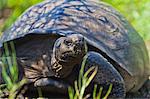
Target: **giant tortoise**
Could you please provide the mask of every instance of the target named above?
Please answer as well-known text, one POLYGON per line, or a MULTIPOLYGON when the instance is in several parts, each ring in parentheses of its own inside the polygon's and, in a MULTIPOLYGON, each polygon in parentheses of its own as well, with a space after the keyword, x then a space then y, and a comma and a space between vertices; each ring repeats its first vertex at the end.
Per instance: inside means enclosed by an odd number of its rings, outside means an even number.
MULTIPOLYGON (((123 16, 110 6, 101 2, 97 3, 89 0, 47 0, 35 5, 30 8, 20 16, 16 22, 7 30, 2 34, 0 46, 3 53, 3 44, 13 41, 15 45, 18 65, 20 73, 19 77, 21 78, 24 77, 28 79, 28 84, 32 83, 32 88, 41 87, 43 91, 57 93, 66 94, 67 89, 73 82, 77 78, 77 74, 79 70, 81 62, 86 54, 87 57, 85 69, 87 69, 94 65, 98 67, 98 72, 92 82, 95 84, 98 84, 105 87, 105 85, 108 86, 111 82, 113 85, 113 89, 111 93, 111 97, 124 97, 127 92, 134 92, 138 91, 147 79, 150 74, 150 69, 148 55, 143 39, 139 35, 136 31, 127 21, 123 16)), ((0 82, 3 82, 2 78, 0 78, 0 82)))

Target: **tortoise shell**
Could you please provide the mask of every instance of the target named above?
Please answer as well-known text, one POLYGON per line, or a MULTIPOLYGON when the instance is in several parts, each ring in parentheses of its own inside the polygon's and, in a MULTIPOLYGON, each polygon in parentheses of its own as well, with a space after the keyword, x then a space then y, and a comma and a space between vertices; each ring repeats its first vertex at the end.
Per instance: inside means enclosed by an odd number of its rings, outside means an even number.
POLYGON ((18 19, 8 30, 4 32, 1 38, 1 42, 0 47, 2 47, 3 43, 25 37, 26 35, 33 34, 43 34, 56 35, 63 36, 76 33, 82 34, 85 38, 89 44, 98 49, 111 63, 115 64, 116 68, 123 70, 122 75, 128 75, 138 78, 134 83, 138 86, 132 90, 136 90, 140 88, 144 82, 146 77, 150 74, 150 69, 148 55, 145 45, 143 40, 132 26, 128 22, 123 16, 110 6, 101 2, 97 3, 91 1, 85 0, 45 0, 45 1, 34 6, 30 8, 18 18, 18 19))

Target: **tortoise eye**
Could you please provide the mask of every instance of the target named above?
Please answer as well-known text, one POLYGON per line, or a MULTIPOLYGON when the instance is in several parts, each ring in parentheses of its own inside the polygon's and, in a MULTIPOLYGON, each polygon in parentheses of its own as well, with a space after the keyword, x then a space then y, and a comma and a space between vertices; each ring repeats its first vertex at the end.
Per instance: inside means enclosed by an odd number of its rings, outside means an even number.
POLYGON ((68 46, 72 45, 72 44, 71 40, 64 40, 64 43, 68 46))

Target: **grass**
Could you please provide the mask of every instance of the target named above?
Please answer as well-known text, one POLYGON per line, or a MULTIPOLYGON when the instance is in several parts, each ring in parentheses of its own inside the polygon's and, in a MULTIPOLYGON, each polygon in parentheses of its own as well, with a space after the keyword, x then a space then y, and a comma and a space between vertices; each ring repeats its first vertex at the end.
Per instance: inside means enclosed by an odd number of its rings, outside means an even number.
MULTIPOLYGON (((4 22, 2 26, 0 26, 0 31, 3 31, 7 29, 20 15, 28 8, 34 4, 38 3, 44 0, 29 0, 31 1, 23 0, 0 0, 0 11, 5 9, 9 9, 12 10, 8 13, 6 14, 9 14, 10 18, 9 16, 4 22)), ((0 17, 1 19, 1 15, 0 17)))
MULTIPOLYGON (((148 0, 99 0, 106 2, 110 4, 125 16, 129 22, 133 25, 138 32, 144 39, 145 41, 150 40, 150 31, 149 33, 150 26, 149 22, 150 22, 150 5, 150 1, 148 0)), ((20 14, 21 14, 28 8, 34 4, 38 3, 44 0, 32 0, 29 2, 28 2, 25 0, 0 0, 0 9, 10 8, 12 11, 9 18, 5 21, 3 25, 1 26, 0 31, 3 31, 9 27, 17 18, 20 14)))
POLYGON ((143 38, 145 41, 150 40, 150 30, 149 32, 150 26, 150 11, 149 13, 150 9, 150 0, 100 0, 106 2, 110 4, 119 11, 122 15, 126 17, 127 19, 134 27, 143 38))
MULTIPOLYGON (((150 5, 150 0, 99 0, 108 3, 118 10, 121 14, 127 18, 127 19, 133 26, 142 37, 147 44, 148 48, 150 45, 150 33, 149 28, 150 30, 150 23, 149 25, 150 19, 150 5)), ((3 30, 4 32, 17 18, 20 15, 28 8, 33 5, 42 1, 44 0, 32 0, 29 2, 28 2, 25 0, 0 0, 0 12, 1 14, 1 11, 7 8, 11 9, 10 13, 6 13, 11 17, 9 17, 2 23, 1 24, 1 19, 3 19, 0 14, 0 36, 1 35, 3 30)), ((149 49, 149 53, 150 55, 150 51, 149 49)))
MULTIPOLYGON (((92 94, 89 94, 85 95, 85 91, 86 89, 89 85, 97 73, 98 67, 93 66, 90 68, 84 73, 84 69, 87 57, 88 56, 85 56, 82 63, 79 75, 78 81, 75 81, 74 84, 74 88, 76 89, 74 89, 70 87, 69 88, 68 90, 69 94, 69 98, 72 99, 86 99, 92 96, 90 95, 92 94)), ((112 84, 110 85, 108 90, 105 96, 102 97, 102 92, 103 88, 101 86, 100 89, 98 89, 97 88, 97 85, 95 84, 93 92, 93 99, 107 99, 112 89, 112 84), (97 91, 97 90, 98 90, 98 94, 97 91)))
MULTIPOLYGON (((119 11, 122 15, 126 17, 128 21, 129 21, 142 37, 147 44, 147 45, 149 49, 150 43, 150 33, 149 28, 150 30, 150 23, 149 25, 150 19, 150 5, 150 0, 99 0, 105 2, 111 5, 119 11)), ((28 8, 33 5, 42 1, 44 0, 32 0, 29 2, 25 0, 0 0, 0 12, 7 8, 11 9, 10 13, 6 13, 11 17, 6 18, 4 22, 2 23, 1 24, 1 20, 3 20, 3 16, 2 18, 0 13, 0 35, 1 35, 3 30, 4 32, 17 18, 20 15, 28 8)), ((150 49, 149 51, 149 56, 150 54, 150 49)))
MULTIPOLYGON (((5 84, 1 84, 0 87, 0 97, 3 97, 4 95, 8 96, 9 99, 13 99, 17 97, 18 93, 18 92, 23 85, 27 82, 27 80, 23 78, 20 82, 18 78, 19 77, 16 56, 15 48, 13 42, 11 42, 9 43, 10 47, 10 49, 9 50, 9 48, 7 43, 4 43, 4 52, 2 56, 2 61, 0 65, 2 69, 2 76, 4 80, 5 84), (11 49, 11 52, 10 54, 10 50, 11 49)), ((84 74, 84 69, 87 57, 88 56, 85 56, 80 70, 79 77, 78 81, 75 81, 74 84, 75 84, 74 89, 71 87, 68 88, 68 92, 69 96, 70 99, 86 99, 90 97, 91 95, 89 94, 85 95, 85 91, 86 89, 89 85, 95 76, 97 72, 98 68, 93 66, 94 67, 89 68, 89 70, 87 70, 84 74)), ((101 86, 97 95, 97 85, 95 85, 94 88, 93 95, 93 99, 102 99, 100 98, 106 99, 109 95, 112 89, 112 85, 111 84, 108 90, 108 91, 104 97, 101 96, 101 94, 103 89, 101 86)), ((39 97, 42 97, 42 93, 39 88, 39 97)), ((19 95, 21 95, 20 93, 19 95)))
MULTIPOLYGON (((106 2, 110 4, 125 16, 129 22, 133 25, 138 32, 144 39, 145 41, 150 40, 150 31, 149 33, 150 26, 149 21, 150 23, 150 12, 149 14, 150 8, 150 0, 99 0, 106 2)), ((9 27, 17 18, 20 14, 21 14, 28 8, 34 4, 38 3, 44 0, 32 0, 29 2, 25 0, 0 0, 0 10, 8 8, 9 8, 13 11, 10 13, 10 17, 6 20, 2 26, 0 26, 0 31, 3 31, 9 27)))
MULTIPOLYGON (((135 28, 144 39, 146 41, 150 40, 150 35, 149 31, 150 27, 149 21, 150 23, 150 12, 149 14, 150 8, 150 1, 148 0, 100 0, 110 4, 125 16, 127 19, 135 28)), ((15 93, 15 92, 18 88, 24 84, 24 80, 21 82, 17 82, 18 78, 17 67, 16 69, 17 65, 15 62, 16 61, 14 57, 16 57, 15 56, 14 52, 12 55, 13 60, 12 58, 6 56, 9 56, 9 53, 5 53, 5 54, 3 57, 3 63, 0 64, 3 68, 3 76, 5 80, 6 84, 2 85, 0 85, 1 91, 0 89, 0 93, 2 93, 2 88, 6 87, 5 88, 6 91, 9 91, 9 93, 15 93), (11 77, 9 76, 5 70, 6 70, 6 67, 12 67, 8 69, 11 75, 11 77), (3 64, 6 62, 8 64, 3 64), (12 60, 14 61, 9 61, 12 60)), ((44 0, 32 0, 29 2, 28 2, 25 0, 0 0, 0 11, 1 11, 7 8, 11 9, 10 17, 6 19, 2 25, 0 25, 0 33, 6 29, 16 20, 19 15, 23 13, 26 9, 32 5, 42 1, 44 0)), ((69 89, 72 94, 69 96, 73 98, 77 95, 81 97, 82 96, 83 98, 83 91, 81 91, 86 89, 86 86, 83 87, 82 85, 87 82, 84 81, 91 81, 81 72, 79 79, 81 80, 75 82, 75 86, 76 90, 72 89, 69 89), (76 94, 78 93, 79 93, 82 92, 82 94, 76 94)), ((99 89, 99 93, 97 94, 96 95, 97 86, 95 86, 93 94, 93 98, 101 96, 102 88, 99 89)), ((5 49, 8 50, 7 45, 5 45, 5 49)), ((93 72, 91 76, 92 78, 95 73, 93 72)), ((2 18, 4 18, 0 16, 0 20, 2 18)), ((14 97, 15 94, 11 96, 14 97)), ((110 84, 110 88, 111 90, 111 86, 110 84)), ((95 71, 95 68, 91 68, 94 69, 95 71)), ((13 46, 12 49, 14 49, 13 46)), ((96 99, 98 98, 95 98, 96 99)))
POLYGON ((16 58, 15 50, 13 42, 10 42, 11 52, 12 52, 11 54, 8 48, 8 44, 6 42, 4 45, 4 54, 2 56, 1 62, 0 66, 1 66, 0 68, 2 68, 2 76, 4 80, 5 84, 1 84, 0 87, 0 97, 4 97, 2 96, 4 95, 8 96, 9 99, 13 99, 16 98, 16 94, 17 95, 20 88, 26 83, 26 79, 21 79, 23 80, 19 81, 18 76, 19 78, 18 69, 16 58))

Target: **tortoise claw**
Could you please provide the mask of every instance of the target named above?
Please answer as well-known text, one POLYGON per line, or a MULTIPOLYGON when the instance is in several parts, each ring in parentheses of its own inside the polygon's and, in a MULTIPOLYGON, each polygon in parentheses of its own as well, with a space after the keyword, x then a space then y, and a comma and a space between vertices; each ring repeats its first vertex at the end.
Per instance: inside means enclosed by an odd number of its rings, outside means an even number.
POLYGON ((49 92, 49 93, 51 92, 54 93, 52 92, 64 94, 68 93, 68 90, 69 84, 66 83, 60 80, 57 80, 49 78, 42 78, 38 80, 34 83, 34 86, 39 88, 44 92, 49 92))

